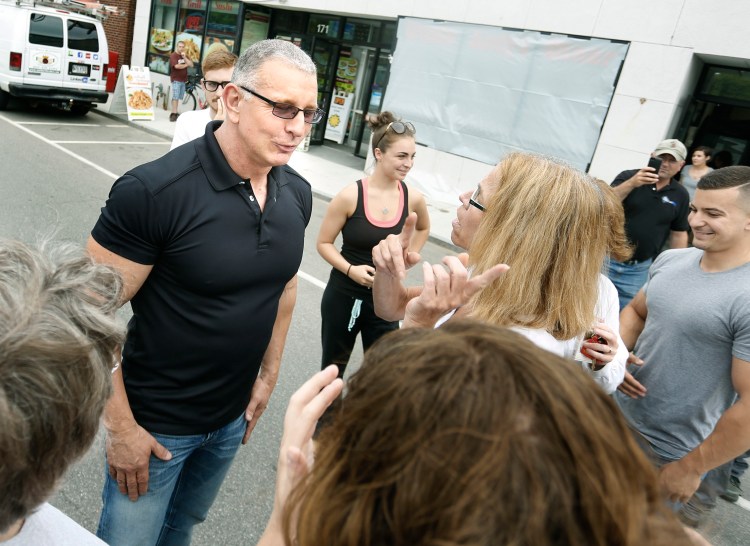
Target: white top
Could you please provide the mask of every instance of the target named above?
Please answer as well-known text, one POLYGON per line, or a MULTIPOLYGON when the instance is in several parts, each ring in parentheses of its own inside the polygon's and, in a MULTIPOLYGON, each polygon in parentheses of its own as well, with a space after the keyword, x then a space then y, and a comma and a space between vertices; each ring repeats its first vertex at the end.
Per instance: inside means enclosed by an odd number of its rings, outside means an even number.
POLYGON ((206 109, 190 111, 180 114, 176 121, 175 130, 170 150, 171 150, 181 145, 204 135, 207 123, 211 121, 211 113, 213 111, 209 108, 204 108, 206 109))
POLYGON ((105 546, 107 544, 79 525, 70 518, 49 504, 45 503, 33 513, 27 517, 19 533, 8 541, 2 542, 2 546, 105 546))
POLYGON ((538 346, 561 357, 578 361, 582 369, 588 373, 609 394, 614 392, 623 380, 629 353, 619 333, 619 302, 616 289, 610 280, 600 273, 599 282, 599 297, 596 305, 595 316, 617 333, 618 343, 618 348, 613 360, 598 371, 591 370, 580 351, 583 340, 582 336, 566 340, 557 340, 548 331, 541 329, 532 329, 520 327, 510 327, 515 331, 526 337, 538 346))
MULTIPOLYGON (((619 301, 616 289, 610 280, 600 273, 598 290, 599 294, 595 310, 595 316, 617 333, 618 348, 613 360, 598 371, 591 370, 587 362, 583 361, 586 357, 580 353, 583 340, 582 336, 565 340, 556 340, 547 330, 521 327, 510 327, 510 329, 522 335, 539 347, 564 358, 576 360, 584 371, 590 375, 608 394, 614 393, 619 385, 623 380, 629 353, 619 333, 619 301)), ((436 328, 448 320, 456 312, 454 310, 441 318, 436 324, 436 328)))

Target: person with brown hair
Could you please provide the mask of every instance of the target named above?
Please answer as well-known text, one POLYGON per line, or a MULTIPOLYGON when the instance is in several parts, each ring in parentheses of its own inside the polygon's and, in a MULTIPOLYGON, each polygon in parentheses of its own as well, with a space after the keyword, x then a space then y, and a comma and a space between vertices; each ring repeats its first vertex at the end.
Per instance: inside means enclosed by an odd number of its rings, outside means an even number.
POLYGON ((177 120, 170 150, 190 141, 203 136, 206 130, 206 126, 211 120, 224 120, 224 104, 222 98, 224 87, 230 82, 234 67, 237 61, 237 56, 225 49, 216 49, 207 55, 204 59, 201 66, 202 74, 201 85, 205 93, 207 107, 203 109, 185 112, 177 120))
POLYGON ((17 241, 0 239, 0 542, 8 545, 61 546, 104 545, 101 541, 46 502, 56 488, 67 469, 89 449, 98 430, 103 408, 111 392, 111 374, 115 354, 124 337, 124 328, 115 318, 121 287, 120 277, 110 268, 93 264, 80 247, 68 244, 50 245, 34 248, 17 241))
POLYGON ((340 408, 316 439, 313 465, 311 436, 317 419, 343 388, 333 366, 317 374, 292 396, 286 416, 278 466, 277 489, 273 513, 259 546, 345 546, 467 544, 491 546, 509 544, 536 546, 567 544, 642 546, 690 544, 687 534, 661 500, 654 470, 637 445, 611 399, 585 374, 575 373, 574 364, 543 350, 511 330, 463 319, 437 329, 406 329, 384 335, 366 354, 360 370, 351 378, 340 408))
POLYGON ((418 253, 428 238, 430 222, 425 199, 420 192, 408 186, 404 180, 413 165, 416 153, 415 130, 411 123, 398 120, 391 112, 385 111, 371 118, 369 122, 373 131, 372 148, 375 164, 372 174, 347 186, 338 193, 329 204, 318 235, 317 245, 318 253, 333 267, 321 303, 322 368, 335 363, 342 378, 359 332, 364 351, 381 336, 399 326, 397 321, 386 321, 375 315, 371 289, 375 272, 372 260, 372 248, 387 235, 400 233, 406 218, 414 211, 418 217, 410 249, 418 253), (339 235, 343 236, 341 251, 337 250, 334 243, 339 235))
POLYGON ((425 287, 405 287, 402 282, 406 269, 418 261, 420 256, 408 250, 412 224, 407 220, 402 234, 390 236, 372 250, 376 271, 373 291, 376 313, 383 318, 393 320, 404 318, 404 325, 432 327, 447 313, 465 315, 515 329, 543 348, 567 358, 580 360, 583 369, 592 374, 607 392, 614 392, 624 376, 627 353, 619 339, 619 308, 615 287, 600 273, 607 254, 614 245, 619 255, 628 251, 619 234, 623 233, 621 207, 609 189, 585 174, 555 159, 518 152, 507 155, 479 184, 475 191, 462 194, 451 236, 455 245, 468 250, 468 254, 443 260, 449 271, 441 265, 423 264, 425 287), (584 360, 581 349, 588 353, 584 360))
POLYGON ((708 162, 713 154, 712 149, 706 146, 697 146, 693 151, 691 157, 691 164, 683 167, 680 177, 680 183, 687 189, 691 202, 694 198, 698 183, 703 176, 713 171, 713 168, 708 166, 708 162))
POLYGON ((170 81, 172 96, 171 104, 172 110, 169 118, 171 122, 177 121, 179 114, 177 111, 179 103, 183 98, 185 94, 188 72, 188 68, 193 67, 194 61, 185 53, 185 42, 181 40, 176 43, 174 52, 171 53, 169 62, 170 70, 170 81))

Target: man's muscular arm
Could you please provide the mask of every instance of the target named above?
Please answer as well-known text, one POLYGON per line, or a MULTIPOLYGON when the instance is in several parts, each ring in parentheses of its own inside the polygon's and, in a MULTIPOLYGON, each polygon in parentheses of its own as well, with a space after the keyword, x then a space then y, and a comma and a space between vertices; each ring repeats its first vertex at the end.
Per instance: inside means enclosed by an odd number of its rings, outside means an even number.
POLYGON ((242 443, 246 444, 260 417, 266 408, 277 381, 283 352, 296 301, 297 285, 297 276, 295 275, 286 285, 280 298, 277 316, 273 328, 272 335, 262 361, 259 375, 256 379, 251 392, 251 399, 246 410, 245 415, 248 424, 242 443))
MULTIPOLYGON (((104 410, 103 423, 107 432, 106 447, 109 475, 117 481, 120 492, 127 495, 133 501, 147 492, 149 475, 149 458, 151 453, 164 460, 171 459, 171 454, 150 434, 137 424, 130 408, 122 376, 122 369, 118 368, 112 375, 113 393, 104 410)), ((94 261, 112 266, 120 273, 123 281, 123 289, 120 305, 128 302, 138 291, 146 280, 152 269, 152 265, 139 264, 118 255, 102 247, 93 237, 89 237, 87 248, 89 254, 94 261)), ((118 363, 121 355, 117 355, 118 363)))
POLYGON ((681 459, 663 466, 660 471, 660 482, 664 491, 672 501, 687 502, 699 486, 702 476, 707 472, 739 456, 750 448, 750 385, 750 362, 733 357, 732 362, 732 380, 735 390, 739 396, 738 401, 726 411, 718 421, 714 430, 700 445, 681 459))

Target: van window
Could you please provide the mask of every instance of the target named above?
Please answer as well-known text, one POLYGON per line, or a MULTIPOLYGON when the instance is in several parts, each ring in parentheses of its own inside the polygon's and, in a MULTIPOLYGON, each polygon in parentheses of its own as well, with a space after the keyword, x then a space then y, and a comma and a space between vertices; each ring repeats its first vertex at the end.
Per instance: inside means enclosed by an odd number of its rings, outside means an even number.
POLYGON ((32 13, 30 16, 29 39, 29 43, 56 47, 63 47, 63 23, 60 17, 37 13, 32 13))
POLYGON ((96 26, 92 23, 68 19, 68 48, 78 50, 98 52, 99 48, 98 36, 96 26))

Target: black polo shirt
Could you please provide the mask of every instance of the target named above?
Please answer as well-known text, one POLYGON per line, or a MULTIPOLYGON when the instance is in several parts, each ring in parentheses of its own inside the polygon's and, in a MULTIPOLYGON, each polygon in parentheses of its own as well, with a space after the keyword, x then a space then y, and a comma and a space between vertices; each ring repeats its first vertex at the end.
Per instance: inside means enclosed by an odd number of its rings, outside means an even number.
MULTIPOLYGON (((626 232, 629 240, 636 246, 632 260, 642 261, 656 257, 664 246, 671 231, 687 231, 689 227, 687 220, 689 209, 689 195, 686 189, 678 182, 672 179, 668 185, 657 192, 654 185, 644 185, 633 189, 623 202, 626 232)), ((616 187, 629 179, 637 173, 638 169, 622 171, 610 185, 616 187)))
POLYGON ((138 423, 149 431, 166 434, 202 434, 220 428, 239 416, 248 404, 252 387, 271 336, 280 297, 287 282, 298 272, 304 244, 304 231, 311 217, 312 199, 310 184, 289 166, 273 167, 268 176, 268 193, 263 213, 239 176, 231 170, 213 134, 220 122, 209 123, 205 136, 173 150, 161 158, 131 170, 115 182, 92 235, 99 244, 118 255, 141 264, 153 264, 153 270, 131 302, 133 312, 123 353, 123 375, 129 402, 138 423))

